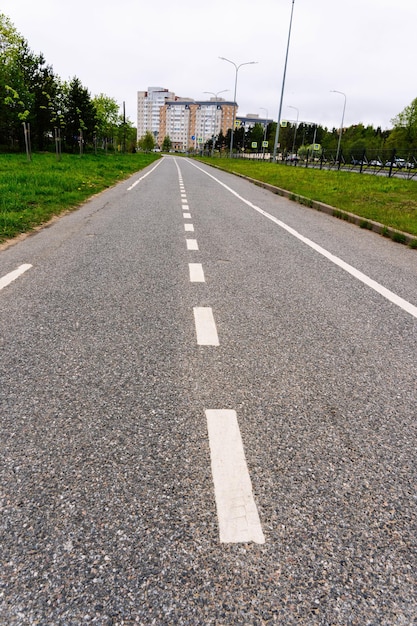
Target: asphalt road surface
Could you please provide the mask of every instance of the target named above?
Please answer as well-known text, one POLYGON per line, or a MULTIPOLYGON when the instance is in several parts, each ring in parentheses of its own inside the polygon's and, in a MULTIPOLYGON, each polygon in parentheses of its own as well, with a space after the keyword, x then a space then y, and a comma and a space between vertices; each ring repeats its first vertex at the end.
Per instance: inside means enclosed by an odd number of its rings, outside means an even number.
POLYGON ((354 226, 283 199, 240 179, 184 158, 166 157, 32 236, 0 252, 1 570, 0 624, 11 625, 265 625, 417 625, 417 252, 354 226))

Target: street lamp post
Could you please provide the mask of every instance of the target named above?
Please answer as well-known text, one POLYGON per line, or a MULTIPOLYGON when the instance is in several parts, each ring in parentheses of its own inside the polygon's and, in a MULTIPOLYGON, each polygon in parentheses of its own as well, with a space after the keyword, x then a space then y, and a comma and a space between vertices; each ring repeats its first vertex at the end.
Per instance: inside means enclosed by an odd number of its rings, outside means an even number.
POLYGON ((288 58, 290 42, 292 24, 294 5, 294 0, 292 0, 292 4, 290 21, 288 35, 286 54, 281 92, 281 96, 279 109, 278 116, 276 132, 275 137, 273 155, 273 161, 276 162, 277 151, 279 139, 279 134, 282 108, 284 91, 288 58))
POLYGON ((256 64, 258 63, 254 61, 242 63, 238 65, 234 62, 224 57, 218 57, 222 60, 224 60, 232 64, 235 68, 235 82, 234 89, 233 112, 233 120, 231 132, 230 151, 230 158, 232 158, 234 131, 236 116, 236 97, 237 87, 238 71, 243 65, 256 64))
POLYGON ((213 127, 212 148, 212 158, 214 155, 215 140, 216 132, 216 120, 217 110, 218 98, 219 94, 226 92, 230 90, 225 89, 227 90, 222 90, 216 93, 214 92, 206 91, 203 93, 213 95, 215 98, 215 103, 214 118, 213 127))
MULTIPOLYGON (((264 132, 263 141, 265 144, 266 140, 267 129, 268 117, 268 111, 266 108, 262 107, 261 106, 260 110, 264 110, 266 113, 264 128, 264 132)), ((264 159, 265 151, 265 147, 263 144, 263 151, 262 149, 263 157, 264 159)))
POLYGON ((342 115, 341 125, 339 134, 338 147, 337 146, 336 162, 339 163, 340 148, 341 144, 341 139, 343 130, 344 120, 346 105, 346 94, 340 91, 335 90, 331 90, 331 93, 337 93, 343 96, 344 96, 344 103, 342 115))
POLYGON ((294 155, 295 149, 296 136, 297 132, 299 116, 299 109, 293 106, 289 105, 288 109, 289 108, 295 109, 297 112, 297 116, 295 128, 294 133, 293 143, 292 150, 292 155, 294 155))

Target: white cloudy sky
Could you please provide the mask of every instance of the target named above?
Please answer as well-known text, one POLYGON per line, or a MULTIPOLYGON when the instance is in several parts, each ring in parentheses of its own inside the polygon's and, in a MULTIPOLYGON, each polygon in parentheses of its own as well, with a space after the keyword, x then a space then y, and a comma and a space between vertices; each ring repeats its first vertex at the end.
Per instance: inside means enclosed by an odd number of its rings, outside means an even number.
MULTIPOLYGON (((242 67, 238 74, 237 100, 240 114, 257 113, 263 118, 266 108, 270 118, 277 119, 279 107, 292 0, 1 0, 0 11, 7 15, 35 52, 42 52, 62 80, 77 76, 93 95, 104 93, 121 103, 126 101, 126 114, 136 123, 136 92, 152 85, 166 87, 178 95, 197 99, 205 99, 204 91, 215 92, 227 89, 226 98, 233 99, 235 68, 229 63, 219 60, 219 56, 227 57, 237 64, 255 60, 259 64, 242 67)), ((344 98, 331 89, 346 93, 345 125, 361 123, 390 128, 392 119, 417 97, 416 71, 417 61, 416 31, 417 19, 417 0, 294 0, 293 23, 282 112, 282 119, 296 120, 295 106, 299 111, 299 120, 314 122, 330 127, 340 127, 344 98)))

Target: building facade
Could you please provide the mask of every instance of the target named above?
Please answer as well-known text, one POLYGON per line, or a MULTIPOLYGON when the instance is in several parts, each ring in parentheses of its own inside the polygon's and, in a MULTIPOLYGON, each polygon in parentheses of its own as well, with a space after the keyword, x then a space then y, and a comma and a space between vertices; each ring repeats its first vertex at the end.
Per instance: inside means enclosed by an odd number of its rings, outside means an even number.
POLYGON ((164 106, 166 99, 171 99, 175 98, 175 94, 162 87, 148 87, 148 91, 138 91, 137 96, 137 140, 141 139, 148 131, 152 132, 156 141, 159 135, 160 113, 160 109, 164 106))
POLYGON ((214 99, 207 101, 195 101, 191 99, 176 98, 165 102, 165 106, 160 108, 160 125, 158 141, 161 146, 166 136, 170 138, 173 150, 183 151, 200 149, 211 139, 218 136, 221 130, 225 135, 228 129, 232 127, 234 103, 219 99, 214 99))
POLYGON ((172 149, 180 151, 197 150, 205 145, 208 141, 222 133, 226 135, 227 131, 232 127, 234 108, 238 109, 237 104, 222 98, 211 98, 210 100, 196 101, 190 98, 180 98, 164 87, 148 87, 148 91, 138 91, 137 98, 137 140, 141 139, 149 130, 153 134, 157 145, 161 147, 166 137, 170 138, 172 149))

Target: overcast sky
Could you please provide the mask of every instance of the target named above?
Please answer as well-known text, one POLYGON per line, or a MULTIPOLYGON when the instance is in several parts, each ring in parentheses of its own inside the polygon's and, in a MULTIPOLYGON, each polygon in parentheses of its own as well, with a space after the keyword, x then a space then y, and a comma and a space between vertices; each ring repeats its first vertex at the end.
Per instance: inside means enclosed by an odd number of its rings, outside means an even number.
MULTIPOLYGON (((166 87, 178 95, 198 100, 210 97, 203 93, 229 89, 222 97, 233 99, 235 72, 233 65, 219 59, 221 55, 239 64, 255 60, 259 63, 241 67, 238 73, 237 98, 240 115, 255 113, 277 120, 279 107, 291 11, 291 0, 1 0, 0 11, 8 16, 35 53, 42 52, 56 74, 66 81, 76 75, 93 96, 103 92, 121 104, 125 100, 127 116, 136 124, 136 92, 152 86, 166 87)), ((342 91, 346 96, 345 126, 361 123, 390 128, 392 119, 417 97, 416 71, 417 63, 416 29, 417 21, 417 0, 294 0, 293 22, 281 119, 295 120, 299 109, 299 120, 339 128, 345 97, 330 90, 342 91)))

